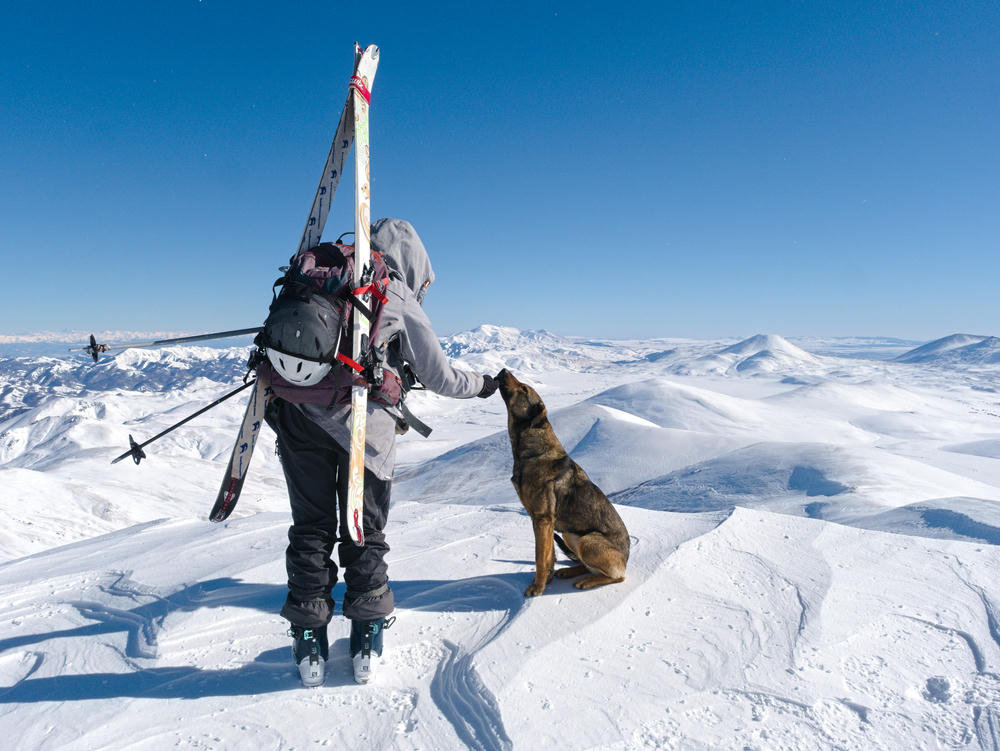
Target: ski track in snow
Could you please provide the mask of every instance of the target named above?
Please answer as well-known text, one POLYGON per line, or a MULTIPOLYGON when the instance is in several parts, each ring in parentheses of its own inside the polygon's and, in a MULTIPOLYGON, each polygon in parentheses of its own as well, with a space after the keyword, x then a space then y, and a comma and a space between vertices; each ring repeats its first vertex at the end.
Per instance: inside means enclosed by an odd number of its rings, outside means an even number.
MULTIPOLYGON (((512 743, 504 728, 500 707, 494 695, 484 686, 477 673, 474 663, 476 651, 469 652, 452 641, 444 640, 446 656, 438 668, 430 686, 430 694, 435 703, 455 729, 456 734, 467 748, 485 751, 501 751, 512 748, 512 743)), ((500 624, 489 639, 494 638, 501 633, 505 624, 500 624)))

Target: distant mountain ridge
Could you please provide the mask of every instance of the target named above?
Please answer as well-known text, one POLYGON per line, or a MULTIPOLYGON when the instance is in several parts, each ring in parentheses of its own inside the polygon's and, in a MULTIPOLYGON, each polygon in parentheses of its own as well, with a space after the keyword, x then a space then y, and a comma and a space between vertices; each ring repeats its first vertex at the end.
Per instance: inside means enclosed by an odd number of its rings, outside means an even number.
POLYGON ((476 328, 441 338, 442 347, 447 355, 467 367, 481 372, 494 373, 504 366, 521 373, 531 373, 552 368, 568 368, 574 370, 584 370, 618 361, 630 362, 642 359, 655 347, 655 339, 645 342, 625 341, 619 342, 565 337, 543 330, 521 330, 510 327, 485 324, 476 328))
MULTIPOLYGON (((526 375, 555 370, 588 372, 614 365, 636 368, 646 374, 768 376, 776 373, 807 378, 823 369, 831 356, 816 356, 776 334, 758 334, 734 343, 672 339, 614 340, 562 336, 543 330, 520 330, 512 327, 484 325, 441 338, 442 350, 461 367, 492 374, 504 367, 526 375)), ((198 346, 174 346, 146 349, 128 349, 103 355, 97 364, 82 352, 48 356, 0 357, 0 422, 38 405, 48 396, 77 396, 85 392, 135 390, 151 392, 183 389, 202 378, 225 385, 244 375, 249 346, 245 344, 228 347, 198 346)), ((940 365, 987 365, 1000 363, 1000 337, 954 334, 917 347, 895 358, 895 362, 940 365)))
POLYGON ((155 349, 127 349, 112 355, 106 355, 96 364, 85 354, 75 354, 62 357, 24 357, 0 359, 0 422, 36 406, 49 396, 78 396, 82 393, 127 390, 154 392, 181 390, 202 379, 223 383, 230 383, 245 374, 247 347, 234 347, 226 349, 190 346, 177 346, 155 349))
MULTIPOLYGON (((73 345, 79 343, 81 347, 86 345, 91 332, 78 331, 48 331, 23 334, 8 334, 0 333, 0 344, 51 343, 73 345)), ((98 341, 105 342, 127 343, 131 341, 154 340, 176 337, 189 336, 193 332, 153 331, 143 331, 105 330, 93 333, 98 341)))
POLYGON ((895 358, 896 362, 935 364, 991 364, 1000 363, 1000 337, 956 333, 930 342, 907 352, 895 358))

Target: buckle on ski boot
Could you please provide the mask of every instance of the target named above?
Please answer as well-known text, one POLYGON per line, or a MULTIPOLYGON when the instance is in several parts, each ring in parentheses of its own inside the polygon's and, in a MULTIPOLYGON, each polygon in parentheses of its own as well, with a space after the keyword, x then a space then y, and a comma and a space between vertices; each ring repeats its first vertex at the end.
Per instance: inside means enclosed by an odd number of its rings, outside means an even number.
POLYGON ((325 676, 325 665, 328 658, 328 646, 326 628, 314 629, 292 626, 287 632, 293 639, 293 659, 299 671, 300 677, 304 685, 308 687, 315 687, 322 684, 325 676))
POLYGON ((383 651, 383 632, 392 626, 395 621, 395 616, 371 621, 352 621, 352 627, 350 641, 350 650, 354 668, 355 678, 358 683, 367 683, 371 680, 375 673, 383 651))

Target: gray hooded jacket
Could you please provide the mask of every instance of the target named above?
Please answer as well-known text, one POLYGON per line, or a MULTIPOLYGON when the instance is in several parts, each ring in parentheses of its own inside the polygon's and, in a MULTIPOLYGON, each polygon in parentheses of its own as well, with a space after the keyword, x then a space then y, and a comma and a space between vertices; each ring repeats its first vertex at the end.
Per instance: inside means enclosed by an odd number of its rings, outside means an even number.
MULTIPOLYGON (((388 303, 384 305, 379 340, 385 343, 396 337, 401 358, 409 363, 415 375, 427 389, 444 396, 462 398, 475 397, 483 387, 482 375, 453 368, 447 359, 428 318, 421 306, 428 287, 434 281, 434 274, 424 245, 410 223, 399 219, 380 219, 372 225, 371 246, 382 254, 392 276, 387 293, 388 303)), ((365 467, 383 480, 391 479, 395 463, 395 440, 398 412, 369 401, 367 413, 365 467)), ((319 405, 302 404, 296 406, 308 417, 327 432, 341 446, 347 449, 350 444, 350 405, 329 408, 319 405)), ((399 376, 400 362, 391 355, 385 367, 399 376)))

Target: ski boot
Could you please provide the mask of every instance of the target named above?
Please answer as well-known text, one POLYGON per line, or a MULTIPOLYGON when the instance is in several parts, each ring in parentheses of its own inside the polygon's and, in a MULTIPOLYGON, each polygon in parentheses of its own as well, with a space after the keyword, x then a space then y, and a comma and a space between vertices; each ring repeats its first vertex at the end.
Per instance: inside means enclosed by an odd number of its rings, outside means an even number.
POLYGON ((325 626, 313 629, 307 629, 293 625, 287 633, 293 637, 293 657, 298 669, 303 685, 307 687, 317 687, 323 683, 325 674, 325 665, 328 658, 328 647, 327 630, 325 626))
POLYGON ((356 682, 361 684, 368 683, 375 675, 383 650, 383 631, 389 628, 395 622, 395 617, 383 618, 372 621, 352 621, 350 640, 350 649, 356 682))

